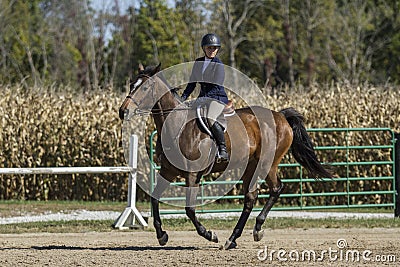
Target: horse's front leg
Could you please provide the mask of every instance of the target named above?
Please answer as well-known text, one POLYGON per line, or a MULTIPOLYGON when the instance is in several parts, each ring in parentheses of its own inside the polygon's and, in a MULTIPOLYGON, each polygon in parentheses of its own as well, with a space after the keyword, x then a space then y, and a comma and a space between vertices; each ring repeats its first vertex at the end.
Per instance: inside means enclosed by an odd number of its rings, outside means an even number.
POLYGON ((198 184, 197 186, 193 187, 188 187, 186 190, 186 204, 185 211, 186 209, 186 214, 190 220, 191 220, 194 225, 196 229, 198 234, 203 237, 210 241, 217 243, 218 243, 218 238, 216 234, 212 231, 207 231, 205 227, 199 222, 195 214, 195 210, 197 194, 199 190, 198 184))
POLYGON ((284 189, 284 185, 279 179, 277 185, 273 186, 269 183, 270 192, 270 196, 267 202, 264 206, 262 210, 256 219, 256 223, 253 230, 253 236, 255 241, 259 241, 263 238, 264 234, 264 230, 261 230, 261 226, 265 221, 269 212, 273 206, 277 201, 281 193, 282 193, 284 189))
POLYGON ((154 221, 153 224, 155 228, 158 241, 161 246, 163 246, 167 244, 168 240, 168 234, 164 231, 162 229, 162 224, 160 216, 159 207, 159 199, 160 199, 163 192, 168 188, 169 184, 170 183, 159 174, 157 176, 157 183, 151 196, 151 200, 153 217, 154 221))

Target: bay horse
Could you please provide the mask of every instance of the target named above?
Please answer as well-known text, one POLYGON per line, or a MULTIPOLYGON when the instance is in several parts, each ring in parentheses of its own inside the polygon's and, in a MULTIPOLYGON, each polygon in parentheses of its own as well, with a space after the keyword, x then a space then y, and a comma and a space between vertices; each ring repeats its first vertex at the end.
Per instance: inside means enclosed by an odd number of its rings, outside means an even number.
MULTIPOLYGON (((277 201, 285 186, 277 176, 278 165, 290 148, 295 160, 308 170, 310 176, 316 178, 334 178, 333 173, 322 165, 317 158, 311 139, 303 123, 304 117, 293 108, 287 108, 277 112, 263 107, 255 106, 236 109, 236 116, 227 117, 228 130, 240 137, 225 135, 228 151, 231 157, 229 163, 224 162, 220 163, 214 162, 210 168, 186 169, 171 163, 170 158, 166 156, 166 151, 170 151, 172 147, 168 147, 157 138, 156 153, 160 167, 157 183, 151 196, 151 202, 157 239, 161 247, 168 242, 168 234, 163 230, 159 210, 159 200, 169 183, 180 177, 185 178, 186 194, 186 214, 194 225, 199 235, 213 242, 218 242, 217 235, 212 231, 207 230, 199 221, 195 213, 195 201, 199 186, 201 176, 207 172, 211 173, 225 171, 230 163, 245 162, 245 168, 242 176, 244 196, 244 206, 240 217, 230 237, 220 249, 231 249, 237 246, 236 240, 240 237, 258 196, 258 191, 255 181, 258 177, 264 179, 270 190, 270 197, 257 217, 253 231, 254 241, 261 241, 265 231, 261 229, 271 208, 277 201), (249 153, 231 153, 235 147, 249 153), (261 119, 265 114, 272 114, 271 121, 261 119), (269 130, 275 126, 274 134, 269 130), (274 154, 267 148, 272 146, 274 154), (238 139, 233 147, 233 139, 238 139)), ((201 143, 207 140, 211 140, 209 135, 202 130, 197 120, 191 120, 182 126, 180 112, 185 113, 176 108, 182 103, 163 79, 156 74, 160 72, 160 65, 153 67, 141 68, 136 78, 132 81, 130 91, 119 109, 119 117, 123 120, 129 115, 131 105, 137 107, 136 111, 146 111, 152 114, 158 134, 168 130, 167 128, 181 128, 177 149, 188 159, 195 160, 202 156, 201 143), (175 108, 176 117, 169 118, 175 108), (165 126, 167 119, 172 122, 165 126), (155 96, 159 96, 156 100, 155 96)))

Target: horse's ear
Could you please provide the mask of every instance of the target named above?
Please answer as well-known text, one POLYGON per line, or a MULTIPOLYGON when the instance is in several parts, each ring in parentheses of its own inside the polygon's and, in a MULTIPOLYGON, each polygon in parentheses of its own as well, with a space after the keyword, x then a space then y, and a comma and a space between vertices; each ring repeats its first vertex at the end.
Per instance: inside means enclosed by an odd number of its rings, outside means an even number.
POLYGON ((138 69, 138 73, 142 72, 143 70, 144 72, 144 68, 142 64, 140 63, 139 62, 138 69))
POLYGON ((159 63, 156 67, 154 71, 155 71, 155 73, 159 72, 161 69, 161 63, 159 63))
POLYGON ((160 63, 155 67, 153 66, 151 71, 150 72, 150 76, 152 76, 159 72, 161 69, 161 63, 160 63))

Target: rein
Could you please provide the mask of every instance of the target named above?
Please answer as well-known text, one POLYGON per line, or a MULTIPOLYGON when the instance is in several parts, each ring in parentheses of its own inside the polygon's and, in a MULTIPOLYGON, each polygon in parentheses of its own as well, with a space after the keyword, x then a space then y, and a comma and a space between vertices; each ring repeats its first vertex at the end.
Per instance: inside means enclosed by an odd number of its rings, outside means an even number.
POLYGON ((140 115, 140 116, 153 114, 154 115, 160 115, 165 116, 174 111, 178 111, 191 110, 191 108, 187 107, 189 108, 178 108, 162 110, 160 109, 147 110, 135 109, 134 114, 136 115, 140 115))

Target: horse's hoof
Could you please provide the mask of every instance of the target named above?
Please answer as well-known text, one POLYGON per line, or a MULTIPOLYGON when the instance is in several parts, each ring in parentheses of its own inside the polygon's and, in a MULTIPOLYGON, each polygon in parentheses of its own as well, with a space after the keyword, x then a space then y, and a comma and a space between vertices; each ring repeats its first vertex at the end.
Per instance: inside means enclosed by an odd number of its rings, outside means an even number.
POLYGON ((254 241, 258 242, 259 241, 263 238, 264 234, 264 230, 262 229, 263 230, 258 231, 254 229, 253 232, 254 241))
POLYGON ((211 231, 210 230, 211 236, 210 242, 211 241, 216 243, 220 242, 218 240, 218 238, 215 232, 211 231))
POLYGON ((227 240, 224 246, 221 245, 220 248, 220 250, 227 250, 236 248, 237 246, 236 242, 228 240, 227 240))
POLYGON ((161 236, 163 237, 158 238, 158 241, 161 246, 163 246, 167 244, 168 240, 168 235, 165 231, 163 235, 161 236))

